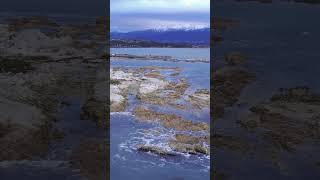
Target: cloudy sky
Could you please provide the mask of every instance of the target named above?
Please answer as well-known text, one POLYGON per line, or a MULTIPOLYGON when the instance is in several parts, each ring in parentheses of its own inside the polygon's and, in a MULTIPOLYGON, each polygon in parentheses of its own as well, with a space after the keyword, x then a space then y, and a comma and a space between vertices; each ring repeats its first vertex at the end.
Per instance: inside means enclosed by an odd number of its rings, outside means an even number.
POLYGON ((209 27, 210 21, 209 19, 210 15, 210 0, 110 0, 111 9, 111 31, 117 31, 124 32, 137 30, 150 29, 184 28, 198 28, 209 27))

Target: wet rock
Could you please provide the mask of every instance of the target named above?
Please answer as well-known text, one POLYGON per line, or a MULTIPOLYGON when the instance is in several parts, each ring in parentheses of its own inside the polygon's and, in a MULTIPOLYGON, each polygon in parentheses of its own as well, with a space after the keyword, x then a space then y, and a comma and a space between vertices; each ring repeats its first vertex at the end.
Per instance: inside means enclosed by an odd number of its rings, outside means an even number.
MULTIPOLYGON (((58 99, 65 97, 70 97, 78 100, 84 98, 89 97, 93 94, 99 101, 89 102, 90 106, 99 108, 92 108, 97 114, 103 112, 97 116, 105 121, 108 107, 105 94, 110 95, 105 91, 109 82, 103 82, 96 73, 96 69, 102 62, 89 48, 80 50, 73 47, 75 42, 70 35, 61 36, 49 35, 38 29, 25 29, 8 31, 7 27, 0 26, 0 52, 1 58, 0 87, 0 131, 0 160, 24 160, 35 159, 46 157, 49 148, 49 144, 56 140, 62 140, 64 136, 68 135, 57 129, 53 129, 56 122, 59 105, 58 99)), ((99 175, 107 168, 99 168, 106 164, 107 160, 102 158, 99 162, 99 155, 104 156, 108 150, 94 150, 97 146, 91 142, 87 141, 78 155, 75 150, 73 158, 80 161, 85 160, 84 170, 87 164, 96 172, 86 171, 87 174, 92 174, 93 179, 104 179, 108 176, 99 175)), ((28 26, 37 26, 46 22, 28 22, 24 24, 18 24, 18 28, 28 26)), ((69 103, 61 103, 67 105, 69 103)))
POLYGON ((179 99, 183 95, 184 95, 185 92, 190 85, 189 84, 186 79, 183 78, 178 81, 180 82, 171 82, 166 88, 166 90, 171 91, 168 95, 168 98, 175 100, 179 99))
MULTIPOLYGON (((177 107, 180 105, 175 102, 179 99, 180 99, 185 92, 189 86, 188 82, 184 79, 180 79, 180 81, 178 82, 168 82, 166 86, 153 92, 154 93, 142 94, 138 94, 138 98, 143 102, 151 104, 160 105, 170 105, 176 107, 177 107)), ((180 107, 181 109, 186 108, 184 107, 180 107)))
POLYGON ((139 93, 143 95, 145 94, 149 94, 154 92, 160 89, 166 88, 165 87, 169 84, 166 81, 154 78, 150 78, 146 77, 144 78, 143 78, 139 88, 139 93))
POLYGON ((214 75, 214 82, 218 83, 217 86, 222 85, 228 83, 232 83, 239 86, 247 83, 252 79, 252 75, 247 69, 239 67, 224 67, 224 68, 217 70, 214 75), (236 83, 238 84, 235 84, 236 83))
POLYGON ((175 141, 183 143, 192 144, 206 143, 209 144, 210 142, 210 141, 209 137, 205 136, 195 136, 183 134, 176 134, 175 137, 175 141))
POLYGON ((271 97, 271 101, 277 101, 296 102, 300 102, 312 104, 320 104, 320 97, 317 95, 311 92, 311 91, 308 87, 304 86, 298 86, 300 87, 288 88, 290 89, 284 88, 279 89, 279 93, 274 95, 271 97))
POLYGON ((114 79, 110 80, 110 84, 113 85, 120 85, 122 83, 118 80, 112 80, 114 79))
POLYGON ((209 148, 207 148, 201 145, 198 144, 194 146, 195 150, 195 152, 196 152, 208 155, 210 154, 209 148))
POLYGON ((77 59, 74 59, 70 62, 56 62, 50 58, 43 58, 39 56, 26 56, 21 55, 17 56, 8 56, 0 58, 10 61, 8 67, 11 72, 13 68, 17 73, 7 72, 0 73, 0 85, 3 89, 0 89, 0 119, 1 128, 0 146, 1 144, 0 158, 6 160, 18 160, 44 156, 47 152, 49 144, 52 140, 61 135, 59 135, 52 130, 52 125, 54 122, 59 104, 58 98, 64 97, 71 94, 75 97, 79 96, 83 93, 87 93, 91 83, 91 76, 95 76, 94 71, 89 69, 77 59), (25 66, 25 63, 14 63, 15 59, 30 64, 25 66), (32 67, 32 70, 28 70, 29 65, 32 67))
POLYGON ((48 133, 49 126, 46 121, 48 117, 39 109, 33 106, 28 105, 12 101, 6 99, 0 98, 0 146, 1 144, 0 159, 3 160, 13 160, 30 159, 36 155, 40 156, 45 154, 47 150, 49 141, 49 131, 48 133))
POLYGON ((110 71, 110 77, 111 81, 110 90, 111 111, 112 112, 120 112, 124 111, 127 103, 127 97, 129 89, 131 87, 135 85, 138 86, 139 84, 139 79, 131 72, 127 72, 123 69, 113 69, 113 67, 110 71))
POLYGON ((81 119, 92 120, 95 122, 96 122, 97 126, 101 127, 102 128, 107 128, 106 123, 107 125, 107 115, 108 111, 106 107, 107 102, 102 101, 95 99, 91 98, 93 99, 88 99, 82 108, 81 117, 81 119))
POLYGON ((170 148, 171 148, 175 151, 183 153, 196 154, 198 153, 203 154, 209 155, 210 153, 210 151, 209 146, 210 142, 209 138, 204 136, 205 137, 194 136, 182 134, 177 134, 175 137, 175 139, 170 140, 169 144, 170 148), (207 146, 204 145, 206 142, 207 146))
POLYGON ((50 131, 58 103, 55 99, 53 91, 56 91, 56 83, 58 78, 54 78, 51 71, 44 70, 42 64, 37 64, 32 72, 28 71, 24 73, 0 73, 0 86, 4 88, 0 90, 0 104, 1 108, 0 115, 1 133, 0 143, 3 148, 0 154, 0 159, 11 160, 29 159, 35 156, 44 156, 47 152, 49 143, 51 138, 50 131))
POLYGON ((138 151, 146 152, 150 152, 161 156, 175 156, 177 155, 173 153, 162 149, 158 147, 149 145, 138 145, 137 148, 138 151))
POLYGON ((175 151, 182 152, 182 153, 195 154, 197 153, 195 149, 195 146, 190 144, 186 144, 174 142, 172 142, 168 145, 175 151))
POLYGON ((306 139, 316 139, 320 137, 320 123, 319 119, 320 115, 320 101, 319 96, 313 93, 307 87, 294 87, 296 88, 281 89, 280 92, 271 97, 270 101, 262 103, 252 107, 250 110, 251 112, 246 119, 241 120, 242 126, 248 129, 252 129, 263 128, 268 130, 262 134, 263 139, 272 144, 277 149, 289 151, 295 150, 296 146, 305 142, 306 139))
POLYGON ((166 81, 164 77, 160 74, 160 70, 166 70, 176 72, 180 69, 176 68, 150 67, 144 67, 135 69, 115 68, 111 69, 110 73, 111 81, 113 82, 110 87, 111 101, 111 107, 112 111, 122 111, 125 109, 127 101, 127 97, 129 93, 136 95, 137 99, 145 103, 161 105, 171 104, 174 105, 175 103, 174 101, 181 97, 181 96, 187 88, 188 86, 187 82, 183 79, 179 82, 172 82, 166 81))
POLYGON ((125 111, 126 106, 127 102, 126 104, 127 99, 122 95, 113 93, 110 94, 111 105, 110 110, 111 108, 111 112, 121 112, 125 111))
POLYGON ((135 116, 138 121, 147 122, 160 122, 164 127, 168 128, 172 128, 181 131, 209 131, 209 125, 206 123, 201 122, 197 123, 191 122, 193 121, 186 120, 176 115, 170 114, 165 114, 156 112, 145 108, 140 106, 139 106, 135 108, 134 113, 135 116))
POLYGON ((29 56, 49 56, 53 59, 59 61, 64 58, 75 57, 84 57, 88 56, 95 57, 97 53, 93 47, 88 47, 82 46, 80 42, 77 40, 72 39, 69 35, 57 36, 50 36, 44 33, 39 29, 25 29, 15 32, 8 32, 6 37, 3 37, 0 43, 0 50, 1 54, 8 56, 16 56, 20 55, 29 56))
POLYGON ((190 95, 189 94, 188 100, 191 104, 199 109, 205 108, 209 108, 210 102, 210 94, 209 90, 205 89, 202 89, 198 90, 194 93, 190 95))
POLYGON ((12 40, 12 45, 14 45, 10 47, 10 52, 14 53, 14 50, 17 54, 18 52, 24 54, 32 53, 34 54, 42 48, 50 48, 68 46, 72 43, 71 39, 67 37, 63 38, 51 38, 47 36, 39 30, 33 29, 29 30, 25 30, 18 33, 16 35, 12 40))
POLYGON ((227 66, 214 72, 213 80, 214 84, 213 93, 213 107, 215 107, 218 114, 214 115, 223 115, 224 108, 227 107, 232 106, 238 99, 241 93, 246 86, 254 79, 254 75, 247 70, 247 69, 240 67, 231 67, 227 66))
POLYGON ((92 92, 84 105, 83 104, 81 115, 82 119, 89 119, 95 121, 98 126, 102 128, 107 128, 107 116, 109 112, 109 106, 108 102, 109 94, 107 90, 108 84, 107 73, 105 69, 103 68, 99 68, 96 73, 96 77, 94 81, 92 82, 93 84, 92 92))
POLYGON ((160 73, 159 71, 154 71, 152 72, 146 73, 145 76, 146 77, 150 78, 163 79, 163 77, 160 73))
POLYGON ((237 102, 239 97, 246 86, 255 79, 255 75, 249 69, 245 68, 247 61, 248 57, 241 52, 232 52, 225 55, 225 60, 226 64, 222 67, 213 72, 211 77, 213 81, 214 86, 211 90, 213 95, 212 100, 212 104, 213 110, 212 108, 213 119, 221 118, 224 114, 225 108, 233 106, 237 102))

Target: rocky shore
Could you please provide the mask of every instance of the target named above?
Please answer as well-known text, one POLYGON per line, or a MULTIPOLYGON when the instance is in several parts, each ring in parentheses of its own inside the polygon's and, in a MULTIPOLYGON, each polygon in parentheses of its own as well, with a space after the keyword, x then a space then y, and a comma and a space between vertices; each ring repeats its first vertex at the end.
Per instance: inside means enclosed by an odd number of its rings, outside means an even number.
POLYGON ((124 54, 111 54, 110 57, 115 60, 131 60, 154 61, 161 61, 178 62, 191 62, 189 63, 195 62, 193 63, 197 62, 208 63, 210 62, 206 59, 178 59, 171 56, 166 56, 148 55, 140 56, 136 55, 124 54))
MULTIPOLYGON (((81 25, 63 25, 48 18, 40 17, 24 17, 7 19, 7 24, 0 24, 0 66, 0 82, 1 86, 0 95, 0 143, 1 147, 0 156, 0 161, 27 161, 38 158, 40 162, 49 163, 57 160, 53 158, 48 160, 48 153, 54 151, 51 145, 63 141, 71 133, 66 129, 59 129, 56 125, 61 121, 57 115, 61 107, 72 105, 66 99, 88 99, 86 105, 83 105, 83 114, 90 114, 84 118, 95 120, 100 124, 106 124, 106 119, 99 114, 105 114, 107 105, 106 88, 107 80, 103 79, 106 74, 106 68, 103 72, 99 67, 106 63, 102 56, 106 52, 101 52, 98 42, 105 43, 106 22, 104 18, 99 18, 89 26, 81 25), (99 99, 99 102, 87 108, 92 100, 99 99), (90 36, 85 40, 80 37, 89 32, 90 36), (95 115, 93 119, 91 113, 95 115)), ((80 174, 90 179, 98 179, 106 176, 106 172, 102 171, 97 174, 88 170, 88 166, 77 166, 83 157, 93 157, 87 153, 80 157, 72 154, 77 154, 76 150, 70 154, 65 151, 66 157, 61 160, 69 164, 71 156, 76 168, 80 169, 80 174)), ((95 141, 101 147, 107 145, 97 137, 95 141)), ((106 156, 93 160, 105 164, 106 156)))
POLYGON ((237 52, 232 52, 225 55, 225 65, 221 68, 214 71, 212 79, 213 83, 213 93, 214 95, 212 105, 213 114, 213 118, 216 119, 223 116, 225 108, 233 106, 237 101, 240 95, 243 90, 249 83, 253 81, 255 76, 246 66, 247 57, 243 53, 237 52))
POLYGON ((273 1, 258 1, 266 4, 252 3, 247 1, 237 2, 230 1, 226 3, 221 2, 216 4, 221 10, 215 13, 222 19, 237 19, 230 26, 218 28, 217 34, 223 38, 221 43, 215 44, 216 52, 215 70, 212 74, 213 86, 212 118, 214 123, 213 128, 214 132, 211 136, 211 144, 214 151, 213 156, 217 158, 213 162, 214 173, 212 175, 214 179, 302 179, 306 177, 316 180, 319 176, 318 155, 319 147, 319 92, 318 85, 313 79, 317 74, 319 64, 311 59, 319 59, 319 55, 313 52, 313 39, 318 39, 318 34, 309 32, 305 34, 311 34, 300 47, 293 45, 296 36, 288 32, 282 33, 282 28, 290 26, 291 31, 301 31, 308 26, 307 19, 313 17, 309 11, 317 12, 317 7, 312 5, 273 1), (306 22, 298 25, 289 23, 287 17, 271 16, 267 17, 256 12, 264 12, 265 8, 278 14, 285 12, 288 16, 301 12, 300 16, 300 22, 306 22), (298 56, 293 52, 302 47, 303 49, 298 56), (283 42, 287 44, 286 48, 281 47, 283 42), (300 67, 294 70, 289 67, 300 67))
MULTIPOLYGON (((191 107, 195 107, 200 111, 205 108, 209 109, 210 97, 209 89, 200 89, 190 94, 186 93, 190 85, 187 78, 181 76, 181 68, 172 66, 168 67, 152 66, 143 66, 135 68, 130 68, 118 66, 111 68, 110 74, 111 82, 111 112, 121 112, 130 111, 133 115, 137 123, 158 124, 162 128, 175 131, 176 134, 164 142, 168 146, 164 147, 159 144, 136 144, 135 150, 142 152, 148 152, 162 156, 180 156, 181 154, 205 155, 209 155, 210 149, 209 132, 210 126, 201 119, 197 121, 185 119, 185 118, 173 113, 162 112, 158 110, 153 109, 152 106, 162 108, 171 108, 180 111, 186 111, 191 107), (130 103, 129 96, 134 96, 135 104, 130 103), (163 71, 167 72, 164 75, 163 71)), ((171 59, 171 57, 148 56, 144 57, 128 55, 111 55, 111 61, 118 61, 122 58, 126 59, 151 61, 154 59, 171 59)), ((164 131, 148 131, 144 134, 153 136, 159 133, 159 135, 164 131)))

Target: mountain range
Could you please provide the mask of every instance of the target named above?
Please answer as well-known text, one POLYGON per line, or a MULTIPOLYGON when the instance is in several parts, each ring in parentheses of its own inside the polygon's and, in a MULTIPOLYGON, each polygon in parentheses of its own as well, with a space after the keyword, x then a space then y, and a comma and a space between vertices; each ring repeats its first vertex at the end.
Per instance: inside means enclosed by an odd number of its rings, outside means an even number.
POLYGON ((203 28, 201 29, 171 29, 161 30, 153 29, 137 31, 125 32, 111 32, 111 39, 132 40, 139 40, 152 41, 164 43, 183 43, 196 44, 209 45, 210 41, 210 28, 203 28))

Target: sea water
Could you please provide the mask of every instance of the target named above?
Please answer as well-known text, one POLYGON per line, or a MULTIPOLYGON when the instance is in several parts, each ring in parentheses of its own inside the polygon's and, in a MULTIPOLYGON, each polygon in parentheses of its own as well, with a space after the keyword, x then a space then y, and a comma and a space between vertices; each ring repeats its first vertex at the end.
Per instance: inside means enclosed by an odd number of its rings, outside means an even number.
MULTIPOLYGON (((129 179, 138 180, 145 179, 162 180, 166 179, 171 180, 177 179, 192 180, 205 180, 210 178, 210 157, 206 155, 199 155, 179 154, 178 156, 170 157, 160 156, 149 153, 137 151, 136 146, 145 143, 154 145, 166 149, 170 149, 167 143, 169 138, 173 137, 177 133, 173 130, 164 128, 158 124, 142 123, 137 122, 131 112, 138 103, 134 96, 130 94, 128 99, 130 106, 125 113, 111 113, 110 137, 111 179, 129 179), (151 134, 146 135, 144 130, 160 132, 157 136, 151 134)), ((209 89, 210 85, 210 63, 196 62, 198 63, 182 62, 174 62, 150 60, 117 60, 111 61, 111 67, 136 68, 147 66, 168 67, 178 67, 182 70, 177 78, 185 77, 190 85, 186 93, 191 93, 198 89, 209 89)), ((121 48, 117 49, 111 49, 111 53, 123 54, 146 55, 156 55, 177 57, 181 59, 196 58, 206 58, 209 62, 209 49, 188 49, 166 48, 136 48, 132 49, 121 48), (188 52, 192 52, 189 57, 188 52)), ((187 119, 195 121, 210 122, 209 109, 199 112, 194 112, 191 110, 183 111, 166 107, 156 107, 159 112, 165 112, 178 115, 187 119)))

